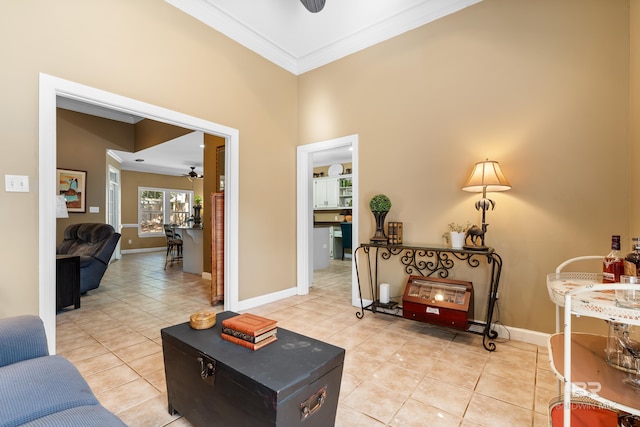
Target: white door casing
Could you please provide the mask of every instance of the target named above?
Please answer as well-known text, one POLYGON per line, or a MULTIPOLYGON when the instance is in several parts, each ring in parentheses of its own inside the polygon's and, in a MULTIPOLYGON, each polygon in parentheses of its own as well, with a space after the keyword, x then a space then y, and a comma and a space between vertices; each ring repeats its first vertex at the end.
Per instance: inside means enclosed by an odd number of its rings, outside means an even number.
POLYGON ((55 185, 56 163, 56 98, 62 97, 136 115, 158 121, 223 137, 226 141, 225 160, 226 169, 225 214, 225 255, 225 297, 224 306, 225 310, 236 310, 238 305, 238 229, 239 185, 239 130, 229 127, 77 83, 42 73, 39 77, 39 174, 38 181, 39 203, 38 223, 39 295, 39 314, 44 323, 48 341, 50 354, 55 354, 56 331, 56 270, 54 254, 52 250, 56 245, 55 185))

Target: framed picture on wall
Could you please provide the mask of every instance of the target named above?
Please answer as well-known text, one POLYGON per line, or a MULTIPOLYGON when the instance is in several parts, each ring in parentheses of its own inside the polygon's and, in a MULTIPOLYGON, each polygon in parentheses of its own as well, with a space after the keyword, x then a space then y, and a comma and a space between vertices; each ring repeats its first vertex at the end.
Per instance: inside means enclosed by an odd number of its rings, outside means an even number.
POLYGON ((57 169, 57 180, 58 194, 64 196, 68 212, 73 213, 86 213, 86 171, 61 169, 57 169))

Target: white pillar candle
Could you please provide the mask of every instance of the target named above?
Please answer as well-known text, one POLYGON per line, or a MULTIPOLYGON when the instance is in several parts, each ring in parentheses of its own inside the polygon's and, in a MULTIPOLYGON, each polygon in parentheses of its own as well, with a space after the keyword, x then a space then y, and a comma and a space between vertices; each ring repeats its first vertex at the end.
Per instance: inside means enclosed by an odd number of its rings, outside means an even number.
POLYGON ((390 299, 389 296, 389 284, 383 283, 381 284, 380 285, 380 303, 387 304, 388 304, 390 299))

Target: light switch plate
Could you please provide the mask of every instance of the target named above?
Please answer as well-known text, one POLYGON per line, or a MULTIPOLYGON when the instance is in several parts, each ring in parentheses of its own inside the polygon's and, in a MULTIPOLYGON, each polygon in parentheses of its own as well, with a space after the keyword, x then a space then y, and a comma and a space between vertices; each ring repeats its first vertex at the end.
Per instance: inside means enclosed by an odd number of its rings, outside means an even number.
POLYGON ((5 175, 5 192, 29 192, 29 181, 28 176, 14 175, 5 175))
POLYGON ((92 213, 99 213, 99 207, 92 206, 94 207, 89 207, 89 212, 92 213))

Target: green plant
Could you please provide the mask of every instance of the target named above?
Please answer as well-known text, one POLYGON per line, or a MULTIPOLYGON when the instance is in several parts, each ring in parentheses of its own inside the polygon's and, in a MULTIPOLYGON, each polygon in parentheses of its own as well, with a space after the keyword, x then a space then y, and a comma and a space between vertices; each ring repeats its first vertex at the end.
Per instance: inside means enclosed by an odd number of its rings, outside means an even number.
POLYGON ((390 200, 387 196, 382 194, 378 194, 373 197, 370 201, 369 205, 371 212, 387 212, 391 209, 392 204, 390 200))
POLYGON ((203 198, 201 196, 197 195, 195 196, 194 197, 194 202, 196 206, 200 206, 202 204, 203 198))

